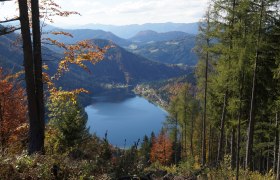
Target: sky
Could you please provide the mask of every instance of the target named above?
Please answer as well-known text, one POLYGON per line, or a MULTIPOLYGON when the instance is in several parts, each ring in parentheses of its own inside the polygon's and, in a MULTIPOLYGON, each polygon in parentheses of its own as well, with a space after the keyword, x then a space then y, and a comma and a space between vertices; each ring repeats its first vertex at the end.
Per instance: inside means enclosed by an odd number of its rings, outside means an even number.
MULTIPOLYGON (((80 12, 81 16, 77 15, 73 15, 67 18, 63 17, 55 18, 55 22, 53 25, 62 27, 63 26, 68 26, 90 24, 100 24, 123 25, 133 24, 156 23, 172 22, 177 23, 187 23, 196 22, 200 20, 204 14, 209 0, 54 0, 65 10, 80 12)), ((16 5, 12 2, 6 2, 4 3, 0 3, 0 20, 3 20, 3 17, 10 17, 16 14, 16 5)))

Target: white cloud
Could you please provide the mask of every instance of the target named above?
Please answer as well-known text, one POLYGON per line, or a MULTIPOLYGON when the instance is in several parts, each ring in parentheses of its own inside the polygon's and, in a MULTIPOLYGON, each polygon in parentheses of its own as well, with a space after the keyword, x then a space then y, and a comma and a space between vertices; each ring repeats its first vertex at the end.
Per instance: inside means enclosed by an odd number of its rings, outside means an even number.
POLYGON ((113 8, 115 9, 112 9, 115 14, 128 14, 126 13, 132 14, 136 14, 146 12, 153 10, 154 10, 154 2, 152 1, 146 1, 142 0, 140 1, 128 1, 118 5, 113 8))
MULTIPOLYGON (((76 11, 80 12, 83 16, 73 16, 65 18, 60 17, 56 18, 56 25, 60 26, 65 24, 72 25, 76 24, 78 25, 91 23, 112 24, 122 25, 123 24, 140 24, 152 22, 195 22, 199 20, 203 15, 207 5, 208 0, 101 0, 56 0, 61 5, 63 9, 72 11, 76 11)), ((14 11, 11 5, 6 5, 9 3, 5 3, 5 7, 4 10, 0 4, 0 18, 3 17, 1 12, 8 14, 14 11)))
POLYGON ((18 16, 17 7, 15 3, 16 2, 8 1, 6 2, 4 2, 0 3, 0 20, 4 20, 2 19, 10 17, 18 16))

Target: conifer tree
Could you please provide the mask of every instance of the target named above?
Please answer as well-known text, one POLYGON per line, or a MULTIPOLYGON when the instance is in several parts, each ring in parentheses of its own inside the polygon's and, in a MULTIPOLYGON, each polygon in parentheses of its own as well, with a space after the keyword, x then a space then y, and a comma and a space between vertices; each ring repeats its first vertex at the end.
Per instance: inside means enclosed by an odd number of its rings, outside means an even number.
POLYGON ((49 118, 49 122, 50 126, 58 131, 56 139, 58 139, 62 151, 64 151, 68 148, 77 147, 86 140, 89 136, 88 128, 86 127, 87 119, 87 114, 78 102, 77 100, 77 96, 66 93, 62 91, 58 91, 51 94, 48 104, 49 118))
POLYGON ((143 139, 143 141, 141 145, 140 150, 139 149, 141 157, 145 158, 144 159, 144 162, 147 166, 150 162, 150 157, 151 147, 149 139, 147 135, 145 135, 143 139))

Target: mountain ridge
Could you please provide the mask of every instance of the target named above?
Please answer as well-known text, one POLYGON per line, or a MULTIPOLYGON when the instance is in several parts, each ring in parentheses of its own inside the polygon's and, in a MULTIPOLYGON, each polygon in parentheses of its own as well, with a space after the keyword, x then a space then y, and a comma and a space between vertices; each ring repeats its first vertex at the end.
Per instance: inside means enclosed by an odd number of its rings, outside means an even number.
MULTIPOLYGON (((115 47, 109 50, 102 61, 94 65, 90 64, 87 64, 92 72, 92 74, 89 74, 79 67, 75 66, 70 66, 70 72, 66 72, 60 80, 59 86, 67 87, 65 89, 84 88, 92 90, 94 86, 100 86, 101 83, 122 84, 129 84, 134 85, 138 83, 151 81, 180 76, 190 71, 191 70, 178 67, 150 61, 143 57, 129 52, 115 44, 115 47)), ((23 61, 22 46, 14 46, 12 43, 16 34, 11 34, 9 35, 0 37, 0 66, 6 69, 12 69, 16 72, 23 69, 23 61), (14 48, 10 48, 11 45, 14 48)), ((52 74, 56 71, 58 62, 62 57, 61 55, 51 51, 47 48, 43 47, 43 61, 49 65, 49 73, 52 74)), ((105 40, 93 40, 94 43, 100 46, 104 46, 112 42, 105 40)))
MULTIPOLYGON (((116 44, 132 52, 147 58, 153 61, 172 64, 180 64, 180 63, 193 66, 197 63, 197 59, 196 54, 192 52, 195 42, 195 36, 184 32, 176 31, 172 31, 160 33, 151 30, 141 31, 134 36, 130 39, 125 39, 121 38, 114 34, 110 32, 101 30, 83 29, 76 29, 72 30, 66 29, 57 29, 58 31, 62 31, 73 34, 73 37, 68 37, 56 35, 47 35, 51 38, 65 43, 71 44, 84 39, 103 39, 112 41, 116 44)), ((60 48, 59 49, 51 45, 47 47, 55 51, 62 53, 60 48)))
POLYGON ((151 30, 161 33, 161 32, 176 31, 180 31, 195 35, 198 33, 198 22, 190 23, 176 23, 169 22, 165 23, 150 23, 140 24, 120 25, 112 25, 96 24, 92 24, 94 23, 84 25, 76 26, 69 26, 64 28, 75 29, 98 29, 106 31, 109 31, 122 38, 127 39, 131 38, 132 37, 140 31, 151 30))

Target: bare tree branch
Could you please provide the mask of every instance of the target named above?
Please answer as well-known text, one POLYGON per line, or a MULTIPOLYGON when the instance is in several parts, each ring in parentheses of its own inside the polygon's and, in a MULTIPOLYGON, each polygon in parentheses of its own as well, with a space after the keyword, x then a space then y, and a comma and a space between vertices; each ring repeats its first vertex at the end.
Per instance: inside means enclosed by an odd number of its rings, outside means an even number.
MULTIPOLYGON (((11 19, 9 19, 2 21, 0 21, 0 23, 5 23, 19 20, 19 17, 11 19)), ((0 1, 1 1, 2 0, 0 0, 0 1)))

